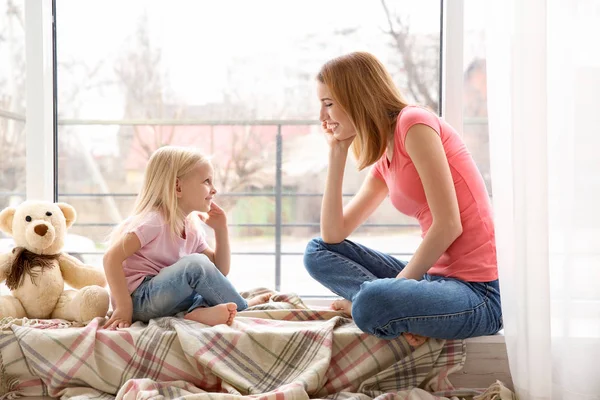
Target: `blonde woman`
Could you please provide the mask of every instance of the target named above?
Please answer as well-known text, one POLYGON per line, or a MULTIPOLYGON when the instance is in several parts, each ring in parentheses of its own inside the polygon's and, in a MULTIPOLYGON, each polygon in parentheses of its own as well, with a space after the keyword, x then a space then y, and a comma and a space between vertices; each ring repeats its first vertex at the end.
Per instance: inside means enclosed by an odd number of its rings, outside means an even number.
POLYGON ((332 308, 348 314, 363 331, 384 338, 404 336, 411 345, 418 346, 429 337, 448 339, 494 334, 502 328, 502 320, 492 210, 484 182, 469 152, 455 129, 435 114, 423 108, 409 105, 402 98, 385 67, 370 53, 357 52, 331 60, 323 66, 317 77, 317 90, 321 107, 320 116, 329 146, 329 164, 321 214, 321 238, 313 239, 307 246, 304 261, 310 275, 344 299, 333 302, 332 308), (370 216, 388 195, 397 211, 418 219, 422 232, 422 240, 409 263, 348 240, 348 236, 370 216), (370 171, 357 194, 345 207, 342 201, 342 185, 346 160, 351 146, 360 170, 371 166, 370 171))
POLYGON ((154 152, 148 162, 141 190, 136 200, 133 214, 115 229, 111 237, 111 245, 104 257, 104 267, 111 292, 114 312, 103 327, 112 329, 129 327, 133 321, 147 321, 153 318, 175 315, 180 312, 186 312, 184 318, 212 326, 220 324, 231 324, 237 312, 269 300, 269 295, 258 296, 248 301, 241 297, 226 277, 230 270, 230 250, 226 214, 213 200, 217 192, 213 180, 213 168, 209 160, 196 150, 165 145, 154 152), (202 233, 201 220, 215 231, 215 249, 209 247, 202 233))

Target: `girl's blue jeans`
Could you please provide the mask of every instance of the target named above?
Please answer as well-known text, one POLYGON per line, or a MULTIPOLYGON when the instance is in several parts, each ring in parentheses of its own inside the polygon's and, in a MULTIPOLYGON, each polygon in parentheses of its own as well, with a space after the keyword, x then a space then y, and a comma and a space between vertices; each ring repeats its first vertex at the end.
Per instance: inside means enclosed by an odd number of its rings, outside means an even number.
POLYGON ((329 244, 317 237, 308 243, 304 257, 304 264, 310 275, 334 293, 352 302, 352 316, 357 326, 363 331, 376 336, 389 339, 397 337, 405 332, 432 338, 447 339, 459 339, 494 334, 502 328, 502 311, 498 280, 487 282, 467 282, 456 279, 425 274, 422 280, 396 279, 397 274, 408 264, 393 257, 347 240, 337 244, 329 244))
POLYGON ((182 311, 189 312, 199 307, 213 306, 229 302, 235 303, 239 312, 249 307, 246 300, 240 296, 231 283, 204 254, 193 254, 183 257, 174 264, 163 269, 156 276, 147 276, 141 284, 131 295, 133 303, 133 321, 141 321, 146 322, 153 318, 172 316, 182 311))

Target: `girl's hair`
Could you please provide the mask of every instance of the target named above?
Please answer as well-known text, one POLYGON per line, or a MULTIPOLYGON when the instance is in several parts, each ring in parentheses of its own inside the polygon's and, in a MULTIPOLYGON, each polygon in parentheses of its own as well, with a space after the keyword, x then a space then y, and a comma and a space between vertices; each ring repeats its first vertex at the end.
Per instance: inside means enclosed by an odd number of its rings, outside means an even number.
POLYGON ((159 212, 167 223, 170 231, 175 236, 182 232, 186 216, 178 207, 178 199, 176 195, 176 180, 192 170, 200 163, 211 162, 196 149, 174 146, 165 146, 156 150, 151 156, 145 170, 142 187, 136 199, 133 212, 130 217, 116 227, 109 237, 110 244, 114 244, 121 238, 123 234, 136 227, 152 212, 159 212))
POLYGON ((352 149, 360 170, 375 163, 384 153, 387 146, 388 139, 395 126, 398 114, 407 104, 396 87, 391 76, 380 61, 370 53, 364 52, 354 52, 333 59, 324 64, 317 76, 318 81, 326 85, 330 91, 334 101, 344 110, 353 124, 357 134, 352 144, 352 149))

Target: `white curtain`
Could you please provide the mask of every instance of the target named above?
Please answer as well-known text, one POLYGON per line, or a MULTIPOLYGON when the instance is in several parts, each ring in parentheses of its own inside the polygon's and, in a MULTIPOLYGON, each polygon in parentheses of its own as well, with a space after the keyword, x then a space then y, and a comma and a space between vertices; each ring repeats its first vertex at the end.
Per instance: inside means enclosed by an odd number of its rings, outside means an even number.
POLYGON ((600 0, 489 0, 488 5, 487 54, 488 99, 492 184, 506 342, 513 382, 520 400, 556 399, 573 400, 600 399, 600 0))

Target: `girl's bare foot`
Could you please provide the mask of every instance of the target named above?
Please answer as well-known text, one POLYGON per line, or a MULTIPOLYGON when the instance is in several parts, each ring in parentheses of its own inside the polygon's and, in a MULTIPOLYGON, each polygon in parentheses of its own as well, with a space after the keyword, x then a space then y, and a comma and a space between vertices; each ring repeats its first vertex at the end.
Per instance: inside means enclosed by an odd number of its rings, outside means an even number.
POLYGON ((420 346, 427 341, 427 337, 422 336, 409 333, 404 333, 402 334, 409 344, 413 347, 418 347, 420 346))
POLYGON ((226 304, 221 304, 211 307, 204 307, 197 308, 184 316, 184 319, 191 320, 211 326, 215 326, 221 324, 231 325, 237 312, 237 305, 234 303, 224 303, 226 304))
POLYGON ((267 303, 270 299, 272 296, 271 292, 266 294, 258 295, 247 301, 249 307, 261 304, 267 303))
POLYGON ((352 302, 349 302, 351 301, 344 299, 340 299, 342 300, 337 300, 332 303, 330 308, 337 311, 341 311, 345 314, 351 317, 352 317, 352 302))

